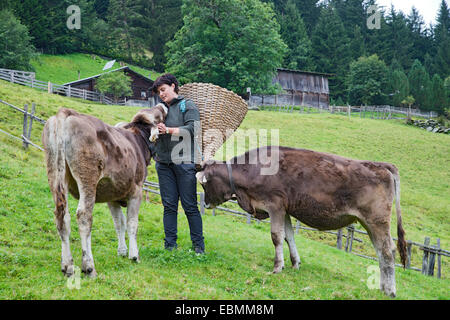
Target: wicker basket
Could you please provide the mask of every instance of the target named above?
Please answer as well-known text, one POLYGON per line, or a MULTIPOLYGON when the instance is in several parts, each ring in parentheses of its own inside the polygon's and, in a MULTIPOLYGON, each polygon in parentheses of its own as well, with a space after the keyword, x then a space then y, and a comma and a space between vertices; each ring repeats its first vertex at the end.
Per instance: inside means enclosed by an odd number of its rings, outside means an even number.
POLYGON ((234 132, 242 122, 248 110, 247 103, 238 95, 228 90, 209 83, 188 83, 181 87, 179 93, 187 99, 192 100, 197 106, 199 110, 202 129, 202 152, 204 160, 208 160, 212 158, 216 152, 222 145, 234 132))

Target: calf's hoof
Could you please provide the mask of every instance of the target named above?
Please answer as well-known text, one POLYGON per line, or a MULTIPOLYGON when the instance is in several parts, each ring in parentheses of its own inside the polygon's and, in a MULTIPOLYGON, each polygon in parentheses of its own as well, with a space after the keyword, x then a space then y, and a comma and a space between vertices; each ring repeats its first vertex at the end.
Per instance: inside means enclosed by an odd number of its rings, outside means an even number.
POLYGON ((87 276, 90 278, 95 278, 97 277, 97 273, 95 269, 89 268, 85 271, 87 272, 84 272, 86 275, 87 276))
POLYGON ((127 256, 128 252, 127 248, 123 249, 118 249, 118 256, 125 257, 127 256))
POLYGON ((82 272, 87 276, 91 278, 95 278, 97 275, 94 265, 93 261, 91 260, 87 260, 82 262, 82 272))
POLYGON ((274 274, 281 273, 284 268, 284 266, 280 266, 278 267, 274 267, 273 271, 272 273, 274 274))
POLYGON ((140 263, 140 259, 139 256, 131 256, 133 257, 129 257, 129 259, 136 263, 140 263))
POLYGON ((71 277, 74 273, 74 268, 73 264, 69 265, 63 265, 61 268, 61 270, 64 276, 69 277, 71 277))

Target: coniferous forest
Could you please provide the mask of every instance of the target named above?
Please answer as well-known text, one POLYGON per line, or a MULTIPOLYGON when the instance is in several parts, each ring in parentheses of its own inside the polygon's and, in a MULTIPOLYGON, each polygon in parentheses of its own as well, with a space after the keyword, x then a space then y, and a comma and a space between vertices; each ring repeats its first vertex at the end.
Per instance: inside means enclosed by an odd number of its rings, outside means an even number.
POLYGON ((450 103, 450 10, 446 0, 442 0, 434 24, 426 24, 419 11, 413 7, 410 12, 397 11, 394 7, 378 7, 372 10, 375 0, 95 0, 25 0, 21 1, 1 0, 0 5, 0 67, 25 70, 32 68, 28 61, 38 53, 59 54, 78 52, 94 53, 123 60, 162 72, 173 72, 183 83, 193 81, 212 82, 241 94, 250 86, 253 92, 273 93, 279 90, 270 83, 275 70, 280 67, 291 69, 331 73, 330 88, 331 103, 358 105, 385 104, 403 106, 412 101, 414 106, 424 110, 432 110, 444 114, 450 103), (81 28, 69 29, 66 24, 70 13, 67 8, 75 3, 80 9, 81 28))

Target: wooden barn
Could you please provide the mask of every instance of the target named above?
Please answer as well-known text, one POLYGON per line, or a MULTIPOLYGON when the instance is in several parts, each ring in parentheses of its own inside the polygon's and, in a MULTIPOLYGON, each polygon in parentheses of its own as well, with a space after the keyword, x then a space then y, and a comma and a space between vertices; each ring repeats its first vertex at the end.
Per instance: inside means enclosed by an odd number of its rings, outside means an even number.
POLYGON ((328 79, 333 74, 294 70, 279 68, 276 76, 273 80, 273 83, 279 83, 284 91, 288 94, 287 100, 291 100, 291 105, 298 105, 325 108, 329 108, 329 92, 328 79))
POLYGON ((83 89, 91 91, 97 91, 95 87, 97 79, 102 75, 106 73, 113 72, 123 72, 132 79, 132 87, 133 95, 128 97, 122 97, 130 101, 134 100, 147 101, 153 96, 151 89, 154 81, 131 69, 127 66, 126 66, 100 74, 86 78, 66 83, 64 85, 79 89, 83 89))

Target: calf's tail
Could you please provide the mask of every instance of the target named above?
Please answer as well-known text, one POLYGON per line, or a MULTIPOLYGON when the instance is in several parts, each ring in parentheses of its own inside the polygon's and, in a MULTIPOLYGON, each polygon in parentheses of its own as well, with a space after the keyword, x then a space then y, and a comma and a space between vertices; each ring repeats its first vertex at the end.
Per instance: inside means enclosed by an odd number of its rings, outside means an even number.
POLYGON ((400 177, 397 169, 395 167, 396 171, 392 172, 394 180, 395 194, 395 201, 397 220, 397 234, 398 236, 397 247, 399 251, 401 261, 404 268, 406 267, 407 259, 407 248, 406 250, 407 245, 405 239, 405 232, 402 225, 402 220, 400 202, 400 177))
POLYGON ((67 194, 68 184, 66 174, 66 160, 64 140, 64 122, 67 116, 63 111, 65 109, 61 109, 56 116, 53 116, 48 119, 45 125, 42 136, 42 141, 44 146, 47 170, 48 181, 51 192, 52 192, 55 205, 55 217, 58 229, 62 229, 63 220, 67 207, 67 194))

